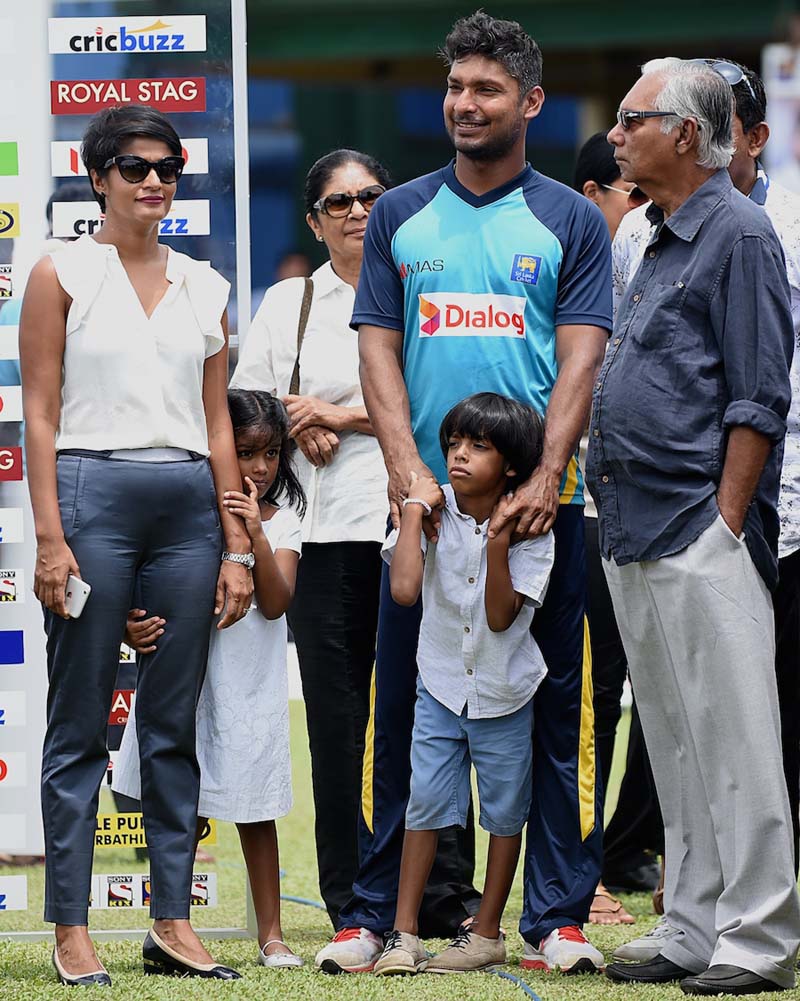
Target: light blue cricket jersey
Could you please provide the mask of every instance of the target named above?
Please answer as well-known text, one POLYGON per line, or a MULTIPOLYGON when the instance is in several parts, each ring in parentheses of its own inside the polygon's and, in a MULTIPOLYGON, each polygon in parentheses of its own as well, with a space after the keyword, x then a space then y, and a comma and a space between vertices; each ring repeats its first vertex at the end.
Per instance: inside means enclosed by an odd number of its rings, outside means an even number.
MULTIPOLYGON (((440 482, 446 482, 446 468, 438 438, 441 421, 451 406, 475 392, 494 392, 528 403, 544 415, 557 374, 555 335, 557 325, 582 324, 612 329, 610 240, 600 211, 579 194, 527 166, 516 178, 479 197, 458 183, 453 164, 387 192, 377 201, 370 214, 352 325, 369 324, 404 331, 403 355, 413 434, 422 458, 440 482)), ((561 502, 583 504, 583 481, 576 455, 569 463, 561 487, 561 502)))

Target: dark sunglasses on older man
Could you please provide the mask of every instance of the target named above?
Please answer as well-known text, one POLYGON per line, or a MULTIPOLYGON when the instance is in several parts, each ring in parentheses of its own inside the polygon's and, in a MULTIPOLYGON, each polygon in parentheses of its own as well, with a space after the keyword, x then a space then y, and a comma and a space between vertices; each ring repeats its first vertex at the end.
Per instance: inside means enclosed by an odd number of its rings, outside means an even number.
POLYGON ((113 164, 117 166, 120 176, 127 182, 134 184, 143 182, 154 169, 160 181, 165 184, 175 184, 182 174, 185 163, 184 157, 178 156, 169 156, 156 161, 149 161, 141 157, 130 154, 122 154, 109 158, 103 165, 104 169, 109 169, 113 164))
POLYGON ((369 211, 377 199, 387 190, 381 185, 376 183, 362 189, 353 195, 343 192, 332 193, 314 203, 313 207, 314 211, 320 211, 332 217, 342 217, 349 214, 355 201, 359 202, 365 210, 369 211))
POLYGON ((675 116, 675 112, 665 111, 637 110, 619 109, 616 114, 617 121, 623 130, 629 130, 632 122, 652 118, 675 116))

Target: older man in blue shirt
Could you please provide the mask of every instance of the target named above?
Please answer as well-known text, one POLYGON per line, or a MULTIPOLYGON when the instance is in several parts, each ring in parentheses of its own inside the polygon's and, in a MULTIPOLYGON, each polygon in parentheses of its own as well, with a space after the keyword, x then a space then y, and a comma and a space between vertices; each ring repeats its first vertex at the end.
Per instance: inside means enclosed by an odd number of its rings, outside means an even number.
POLYGON ((800 928, 800 910, 792 865, 791 822, 782 770, 774 660, 774 628, 770 592, 777 579, 777 499, 793 340, 789 292, 780 244, 766 216, 735 189, 725 168, 731 159, 731 93, 727 82, 707 67, 673 61, 643 76, 624 99, 610 137, 624 180, 636 182, 654 200, 647 216, 655 228, 640 267, 622 302, 606 361, 595 386, 588 475, 598 507, 604 565, 630 668, 666 825, 666 911, 675 933, 653 961, 607 968, 613 980, 656 983, 680 980, 685 993, 706 995, 751 993, 792 988, 800 928))

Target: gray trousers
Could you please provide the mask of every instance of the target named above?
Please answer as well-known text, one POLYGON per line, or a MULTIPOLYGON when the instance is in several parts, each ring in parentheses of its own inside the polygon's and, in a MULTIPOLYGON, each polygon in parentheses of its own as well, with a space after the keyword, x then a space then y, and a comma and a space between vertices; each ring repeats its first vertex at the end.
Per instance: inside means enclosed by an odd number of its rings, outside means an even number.
POLYGON ((785 988, 794 985, 794 964, 800 938, 800 906, 794 874, 790 816, 782 763, 774 657, 774 621, 770 596, 745 547, 719 516, 696 541, 674 556, 622 566, 603 560, 629 667, 665 823, 665 910, 670 924, 680 932, 661 949, 664 957, 694 973, 716 964, 731 964, 751 971, 785 988))
POLYGON ((211 470, 205 460, 159 463, 135 462, 62 454, 57 462, 59 508, 66 539, 92 592, 80 617, 69 621, 45 612, 49 681, 47 724, 42 763, 42 802, 46 855, 45 920, 68 925, 86 925, 99 788, 107 768, 106 730, 127 614, 133 603, 168 621, 155 653, 140 657, 137 687, 138 734, 141 750, 142 806, 151 862, 151 917, 188 918, 200 771, 195 756, 195 711, 205 671, 222 540, 211 470))

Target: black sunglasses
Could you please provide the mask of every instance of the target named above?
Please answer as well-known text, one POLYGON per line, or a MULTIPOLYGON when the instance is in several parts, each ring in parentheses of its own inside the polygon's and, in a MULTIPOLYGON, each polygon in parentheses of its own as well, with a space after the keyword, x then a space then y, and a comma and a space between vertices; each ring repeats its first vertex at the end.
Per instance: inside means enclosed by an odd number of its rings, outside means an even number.
POLYGON ((375 184, 363 188, 354 195, 343 192, 332 193, 314 203, 312 207, 314 211, 320 211, 332 217, 342 217, 349 214, 355 201, 359 202, 365 210, 369 211, 376 201, 386 190, 381 184, 375 184))
POLYGON ((627 131, 630 127, 632 121, 661 117, 669 117, 675 115, 675 113, 666 111, 650 111, 619 109, 616 114, 617 120, 622 129, 627 131))
POLYGON ((182 174, 185 163, 183 156, 169 156, 153 162, 132 154, 122 154, 110 158, 103 164, 103 169, 109 169, 113 164, 117 166, 120 176, 127 182, 134 184, 143 182, 154 169, 160 181, 165 184, 175 184, 182 174))
POLYGON ((743 82, 752 98, 758 104, 754 90, 743 69, 736 65, 727 61, 708 58, 696 58, 688 61, 692 63, 706 65, 727 81, 733 87, 743 82))

